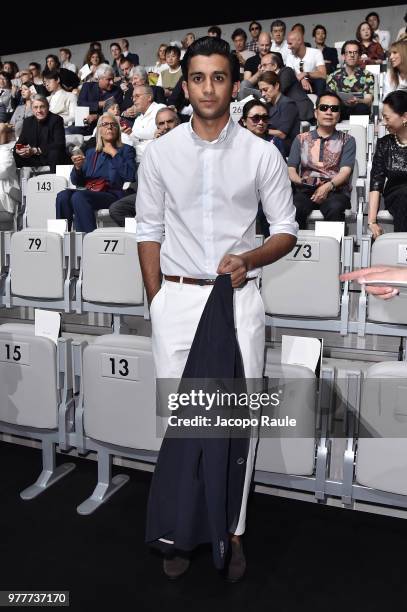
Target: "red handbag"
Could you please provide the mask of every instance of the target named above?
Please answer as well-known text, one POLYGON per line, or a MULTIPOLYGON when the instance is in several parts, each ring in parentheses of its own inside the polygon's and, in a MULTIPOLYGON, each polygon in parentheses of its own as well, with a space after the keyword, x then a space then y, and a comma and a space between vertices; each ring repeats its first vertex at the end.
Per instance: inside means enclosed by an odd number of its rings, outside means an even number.
MULTIPOLYGON (((108 191, 110 186, 109 182, 106 178, 101 177, 97 178, 86 179, 85 186, 88 190, 95 192, 103 192, 108 191)), ((96 152, 94 157, 93 164, 92 173, 95 169, 98 153, 96 152)))

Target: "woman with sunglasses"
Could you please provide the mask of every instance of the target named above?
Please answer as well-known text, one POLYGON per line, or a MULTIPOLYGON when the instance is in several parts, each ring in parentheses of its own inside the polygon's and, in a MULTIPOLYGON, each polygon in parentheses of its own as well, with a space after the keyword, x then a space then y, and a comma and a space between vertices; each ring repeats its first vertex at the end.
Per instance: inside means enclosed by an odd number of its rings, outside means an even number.
POLYGON ((407 91, 398 90, 391 93, 384 99, 383 108, 383 122, 390 133, 377 140, 376 150, 373 159, 370 177, 369 209, 368 216, 368 225, 374 239, 383 233, 383 229, 377 222, 377 212, 379 208, 381 194, 383 195, 385 208, 393 215, 394 232, 407 232, 407 91))
POLYGON ((109 113, 105 113, 98 119, 96 135, 96 146, 87 150, 85 154, 81 153, 72 155, 72 160, 74 167, 71 173, 71 182, 78 187, 86 187, 81 190, 66 189, 57 195, 56 204, 56 217, 68 220, 69 229, 74 218, 75 231, 84 232, 90 232, 96 229, 95 210, 107 208, 115 201, 122 198, 125 194, 123 187, 124 182, 135 182, 135 149, 131 146, 122 143, 120 127, 117 117, 109 113))

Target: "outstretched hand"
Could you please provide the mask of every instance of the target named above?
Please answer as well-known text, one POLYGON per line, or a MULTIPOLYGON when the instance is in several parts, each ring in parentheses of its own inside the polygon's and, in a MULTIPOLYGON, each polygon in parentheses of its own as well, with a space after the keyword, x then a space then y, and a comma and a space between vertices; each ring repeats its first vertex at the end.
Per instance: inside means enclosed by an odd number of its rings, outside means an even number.
MULTIPOLYGON (((368 281, 379 281, 382 279, 389 282, 392 280, 397 281, 406 280, 407 274, 406 270, 400 268, 388 266, 377 266, 373 267, 362 269, 340 275, 340 281, 356 281, 363 286, 368 281)), ((390 285, 366 285, 365 288, 366 292, 382 299, 390 299, 399 293, 399 289, 390 285)))

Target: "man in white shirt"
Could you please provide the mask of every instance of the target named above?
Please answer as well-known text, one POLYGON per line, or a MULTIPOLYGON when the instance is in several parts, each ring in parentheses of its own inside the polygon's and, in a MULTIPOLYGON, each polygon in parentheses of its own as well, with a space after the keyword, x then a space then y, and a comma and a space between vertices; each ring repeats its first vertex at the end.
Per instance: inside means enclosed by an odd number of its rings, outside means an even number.
POLYGON ((366 16, 365 20, 371 27, 374 33, 374 40, 380 43, 382 47, 385 51, 388 51, 391 41, 390 32, 386 30, 379 30, 380 21, 379 14, 375 12, 371 12, 366 16))
MULTIPOLYGON (((183 63, 183 89, 193 108, 192 119, 151 143, 145 151, 138 175, 139 183, 137 198, 137 235, 140 262, 151 313, 153 354, 157 378, 180 378, 201 316, 217 275, 230 274, 235 303, 235 325, 246 378, 261 378, 264 358, 264 308, 255 280, 260 268, 279 259, 291 251, 296 242, 297 225, 286 164, 276 148, 231 121, 229 110, 232 96, 239 84, 232 82, 233 61, 228 44, 220 38, 204 37, 195 41, 188 50, 183 63), (271 239, 256 249, 255 226, 259 200, 261 200, 270 228, 271 239)), ((246 502, 252 473, 255 442, 253 438, 246 464, 246 475, 240 514, 230 539, 231 558, 228 568, 228 579, 235 582, 243 576, 246 565, 240 538, 245 529, 246 502)), ((189 561, 177 552, 177 556, 164 560, 164 571, 169 578, 176 579, 188 569, 189 561)), ((177 547, 177 542, 166 541, 167 534, 159 534, 156 540, 177 547)))
POLYGON ((135 120, 133 126, 130 136, 136 151, 136 163, 139 164, 142 156, 146 147, 154 138, 156 129, 155 118, 157 113, 161 108, 165 108, 165 104, 158 104, 153 101, 153 92, 152 88, 146 85, 142 85, 134 87, 133 94, 133 101, 135 109, 139 114, 135 120))
POLYGON ((60 51, 60 56, 61 67, 70 70, 75 73, 77 72, 77 68, 75 64, 71 63, 71 54, 72 56, 70 49, 66 48, 61 48, 60 51))
POLYGON ((288 33, 288 46, 291 52, 287 58, 286 65, 294 70, 305 91, 321 95, 326 87, 326 71, 325 62, 322 53, 319 49, 310 48, 305 46, 303 37, 299 29, 288 33))
POLYGON ((50 71, 44 78, 44 85, 50 95, 47 97, 49 104, 49 108, 50 112, 61 116, 64 122, 64 126, 67 127, 75 122, 75 111, 77 104, 77 97, 75 94, 66 91, 61 87, 59 73, 56 71, 50 71))
POLYGON ((282 56, 285 65, 287 61, 287 57, 290 53, 287 42, 285 38, 286 30, 286 24, 281 20, 275 20, 271 23, 270 28, 272 40, 271 51, 275 51, 279 52, 282 56))

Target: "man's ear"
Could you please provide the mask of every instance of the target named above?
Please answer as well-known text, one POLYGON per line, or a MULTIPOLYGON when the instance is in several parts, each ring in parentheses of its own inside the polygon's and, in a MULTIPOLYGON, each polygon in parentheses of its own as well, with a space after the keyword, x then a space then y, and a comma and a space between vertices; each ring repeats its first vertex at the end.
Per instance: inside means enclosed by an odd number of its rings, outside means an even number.
POLYGON ((189 95, 187 82, 184 79, 182 82, 182 86, 185 97, 189 99, 189 95))
POLYGON ((237 81, 233 83, 232 96, 234 98, 236 98, 238 93, 240 90, 240 81, 237 81))

